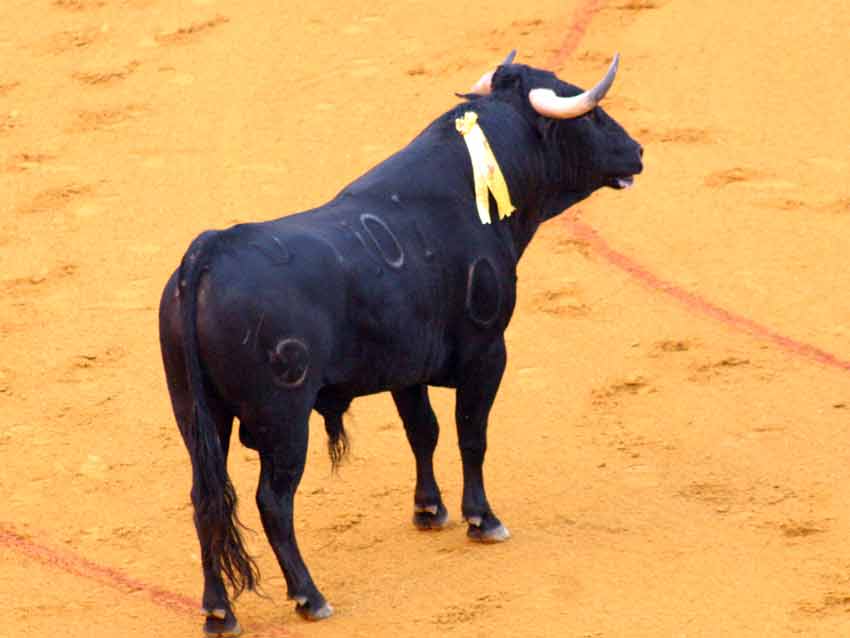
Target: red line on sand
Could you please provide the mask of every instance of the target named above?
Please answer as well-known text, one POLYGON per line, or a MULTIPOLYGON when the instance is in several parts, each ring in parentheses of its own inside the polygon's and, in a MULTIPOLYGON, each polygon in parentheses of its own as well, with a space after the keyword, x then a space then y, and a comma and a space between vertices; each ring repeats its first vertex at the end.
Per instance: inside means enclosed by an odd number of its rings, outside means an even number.
POLYGON ((572 233, 577 239, 585 242, 610 263, 623 270, 642 283, 677 300, 692 310, 721 322, 734 329, 769 341, 785 350, 829 366, 850 371, 850 361, 846 361, 818 347, 798 341, 777 332, 748 318, 709 302, 704 298, 658 276, 639 264, 629 257, 611 247, 592 227, 578 220, 576 214, 566 216, 565 222, 572 233))
POLYGON ((0 546, 6 546, 44 565, 64 571, 128 593, 140 591, 146 592, 154 603, 177 612, 199 614, 200 605, 189 597, 174 593, 143 582, 125 574, 116 569, 98 564, 85 558, 68 553, 58 551, 35 542, 0 523, 0 546))
MULTIPOLYGON (((575 214, 567 215, 566 223, 575 237, 584 241, 611 264, 625 271, 644 284, 675 299, 692 310, 721 322, 731 328, 771 342, 784 350, 828 366, 850 371, 850 361, 846 361, 827 351, 783 335, 748 318, 716 305, 696 294, 692 293, 673 283, 665 280, 648 270, 629 257, 615 250, 590 226, 578 220, 575 214)), ((575 9, 570 27, 558 51, 553 57, 550 64, 554 67, 561 65, 576 50, 596 13, 606 6, 605 0, 586 0, 575 9)))
MULTIPOLYGON (((142 592, 146 593, 150 601, 170 611, 200 617, 200 605, 193 599, 187 596, 172 592, 132 577, 116 569, 99 564, 77 555, 60 551, 38 543, 15 531, 3 523, 0 523, 0 547, 7 547, 39 563, 126 593, 142 592)), ((268 626, 252 629, 251 634, 258 638, 265 636, 272 638, 292 638, 293 634, 278 627, 268 626)))
POLYGON ((556 67, 564 63, 567 58, 573 53, 578 46, 586 32, 589 25, 596 13, 602 9, 606 4, 605 0, 588 0, 580 3, 573 13, 570 27, 565 36, 560 47, 550 62, 550 66, 556 67))

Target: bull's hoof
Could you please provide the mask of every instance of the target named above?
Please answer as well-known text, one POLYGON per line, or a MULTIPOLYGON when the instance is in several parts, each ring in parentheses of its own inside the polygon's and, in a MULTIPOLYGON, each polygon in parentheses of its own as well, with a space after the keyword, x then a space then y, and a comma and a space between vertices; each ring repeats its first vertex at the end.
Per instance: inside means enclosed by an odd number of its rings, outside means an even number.
POLYGON ((413 524, 417 529, 425 531, 442 529, 448 524, 448 514, 447 510, 442 503, 438 505, 428 506, 414 506, 413 524))
POLYGON ((227 638, 239 636, 242 632, 241 627, 232 612, 222 609, 215 609, 211 611, 204 610, 206 617, 203 630, 205 635, 209 638, 227 638))
POLYGON ((465 518, 469 524, 467 532, 467 537, 474 541, 484 543, 497 543, 507 541, 510 537, 510 531, 493 515, 489 513, 482 517, 474 516, 469 516, 465 518))
POLYGON ((508 540, 511 536, 509 531, 505 526, 501 524, 491 530, 486 530, 470 525, 467 532, 467 536, 472 540, 483 543, 499 543, 508 540))
POLYGON ((330 604, 323 600, 315 604, 310 602, 305 599, 295 598, 298 602, 296 606, 296 612, 303 618, 310 621, 317 621, 325 619, 329 617, 333 614, 333 609, 330 604))

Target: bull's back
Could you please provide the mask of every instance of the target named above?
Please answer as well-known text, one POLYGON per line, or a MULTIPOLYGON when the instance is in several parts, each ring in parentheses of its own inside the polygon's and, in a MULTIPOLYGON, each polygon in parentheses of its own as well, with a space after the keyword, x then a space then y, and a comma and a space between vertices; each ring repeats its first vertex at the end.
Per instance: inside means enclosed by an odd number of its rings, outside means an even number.
POLYGON ((388 197, 387 203, 349 199, 309 212, 265 223, 241 225, 221 232, 216 253, 199 288, 198 324, 202 356, 211 377, 220 392, 235 403, 253 399, 246 394, 264 394, 284 389, 334 387, 344 394, 355 396, 422 383, 453 385, 457 369, 470 350, 501 334, 513 305, 512 267, 490 243, 478 239, 466 226, 457 224, 455 211, 406 207, 388 197))

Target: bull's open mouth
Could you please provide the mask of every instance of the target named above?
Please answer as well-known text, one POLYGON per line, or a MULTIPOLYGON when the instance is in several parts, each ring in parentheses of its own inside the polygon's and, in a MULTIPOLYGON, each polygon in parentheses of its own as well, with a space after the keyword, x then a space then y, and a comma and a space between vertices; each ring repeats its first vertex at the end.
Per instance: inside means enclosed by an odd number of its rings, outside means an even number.
POLYGON ((628 176, 612 177, 609 181, 609 186, 616 189, 626 189, 632 187, 634 183, 634 178, 633 174, 628 176))

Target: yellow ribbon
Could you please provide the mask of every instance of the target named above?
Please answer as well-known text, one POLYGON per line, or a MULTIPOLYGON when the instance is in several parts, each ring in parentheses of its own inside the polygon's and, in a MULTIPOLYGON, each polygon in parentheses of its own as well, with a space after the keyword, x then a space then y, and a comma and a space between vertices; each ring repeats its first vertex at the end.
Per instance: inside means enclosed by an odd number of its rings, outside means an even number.
POLYGON ((503 174, 483 131, 478 123, 478 114, 473 111, 467 111, 463 116, 455 120, 456 128, 463 137, 465 141, 473 167, 475 194, 478 213, 482 223, 487 224, 491 223, 488 192, 492 193, 497 205, 498 216, 500 220, 511 215, 515 208, 511 200, 508 188, 503 174))

